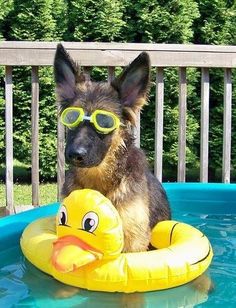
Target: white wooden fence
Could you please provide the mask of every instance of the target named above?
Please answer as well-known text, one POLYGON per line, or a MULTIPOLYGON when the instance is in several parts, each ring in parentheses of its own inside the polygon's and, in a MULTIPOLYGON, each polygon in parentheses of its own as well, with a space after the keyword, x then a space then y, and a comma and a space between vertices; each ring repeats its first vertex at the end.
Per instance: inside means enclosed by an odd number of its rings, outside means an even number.
MULTIPOLYGON (((224 72, 224 124, 222 181, 226 183, 230 182, 231 142, 231 123, 232 89, 231 72, 236 66, 236 46, 181 45, 159 44, 100 43, 75 43, 65 42, 64 45, 73 58, 77 60, 80 65, 88 67, 99 66, 108 67, 108 81, 114 77, 115 66, 127 66, 141 51, 147 51, 151 58, 152 67, 156 67, 156 85, 155 144, 155 175, 162 181, 163 130, 164 77, 164 71, 166 67, 179 67, 179 117, 178 150, 178 170, 177 181, 185 182, 186 172, 186 129, 187 93, 186 68, 190 67, 201 68, 201 135, 200 166, 200 182, 208 182, 209 113, 209 99, 210 93, 209 68, 222 68, 224 72)), ((0 42, 0 65, 5 66, 5 93, 6 111, 5 115, 6 131, 6 208, 9 213, 14 213, 13 182, 13 90, 12 70, 14 66, 32 66, 32 106, 31 110, 32 134, 32 202, 36 207, 39 203, 39 145, 38 141, 39 101, 39 86, 38 67, 43 66, 52 66, 57 43, 41 42, 0 42)), ((58 163, 57 167, 58 199, 64 179, 64 129, 58 122, 58 163)), ((137 143, 139 144, 140 137, 138 128, 137 143)))

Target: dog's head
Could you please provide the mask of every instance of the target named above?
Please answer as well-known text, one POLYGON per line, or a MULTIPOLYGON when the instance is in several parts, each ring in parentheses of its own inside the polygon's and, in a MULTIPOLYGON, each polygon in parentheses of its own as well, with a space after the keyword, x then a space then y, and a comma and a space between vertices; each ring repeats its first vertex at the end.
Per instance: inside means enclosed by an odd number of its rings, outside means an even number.
MULTIPOLYGON (((149 84, 150 66, 150 62, 148 54, 144 52, 139 55, 121 74, 111 82, 91 82, 89 76, 83 73, 79 73, 79 68, 60 43, 57 47, 54 64, 54 72, 56 84, 57 99, 61 106, 61 112, 67 113, 69 106, 73 112, 69 115, 70 119, 83 113, 82 120, 68 129, 65 155, 68 163, 80 167, 93 167, 99 165, 110 150, 116 151, 117 147, 126 147, 132 140, 132 128, 135 124, 137 114, 145 103, 149 84), (97 125, 89 118, 97 110, 104 111, 115 115, 114 121, 118 118, 117 126, 113 130, 106 132, 99 130, 97 125)), ((104 126, 109 125, 109 117, 99 115, 104 126)))

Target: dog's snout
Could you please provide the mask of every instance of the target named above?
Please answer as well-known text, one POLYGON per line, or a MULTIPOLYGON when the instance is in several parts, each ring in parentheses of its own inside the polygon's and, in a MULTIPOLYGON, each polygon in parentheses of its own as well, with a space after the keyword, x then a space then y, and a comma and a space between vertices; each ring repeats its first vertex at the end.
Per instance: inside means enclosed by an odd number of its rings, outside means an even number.
POLYGON ((83 161, 84 157, 87 155, 87 151, 86 148, 82 147, 80 147, 73 149, 74 148, 70 149, 67 153, 67 156, 68 160, 73 161, 83 161))

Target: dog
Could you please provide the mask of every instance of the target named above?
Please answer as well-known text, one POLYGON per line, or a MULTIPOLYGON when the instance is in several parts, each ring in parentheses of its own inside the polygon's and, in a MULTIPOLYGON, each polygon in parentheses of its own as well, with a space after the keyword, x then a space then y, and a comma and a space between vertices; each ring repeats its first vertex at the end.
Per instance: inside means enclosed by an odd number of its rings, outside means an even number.
POLYGON ((136 118, 138 113, 146 103, 150 82, 150 60, 147 53, 143 52, 126 67, 120 75, 110 82, 92 82, 87 74, 81 73, 79 67, 62 45, 58 43, 54 61, 54 72, 56 87, 57 100, 61 108, 61 121, 68 127, 65 151, 65 158, 69 166, 62 193, 65 198, 72 190, 87 188, 97 190, 110 199, 117 210, 122 220, 124 233, 124 252, 138 252, 148 250, 150 241, 151 230, 159 221, 171 219, 171 214, 167 196, 161 184, 149 170, 146 157, 143 151, 135 146, 133 132, 136 122, 136 118))

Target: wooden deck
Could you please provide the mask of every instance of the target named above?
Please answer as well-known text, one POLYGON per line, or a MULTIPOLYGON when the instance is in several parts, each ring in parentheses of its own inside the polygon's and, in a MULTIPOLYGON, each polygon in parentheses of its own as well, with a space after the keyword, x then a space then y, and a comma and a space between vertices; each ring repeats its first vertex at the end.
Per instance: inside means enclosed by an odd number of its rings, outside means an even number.
MULTIPOLYGON (((179 71, 179 115, 178 150, 178 163, 177 180, 184 183, 186 176, 186 136, 187 98, 187 67, 201 68, 201 110, 200 163, 200 182, 208 182, 208 171, 209 157, 208 153, 209 141, 209 103, 210 91, 209 68, 222 68, 224 72, 224 108, 223 155, 222 182, 230 183, 231 145, 231 131, 232 125, 231 121, 232 109, 232 71, 236 66, 236 46, 179 45, 171 44, 139 44, 117 43, 89 43, 65 42, 64 45, 73 58, 82 66, 88 67, 97 66, 107 67, 109 81, 114 77, 114 69, 118 66, 124 66, 131 62, 141 51, 147 51, 150 55, 152 67, 156 67, 156 103, 155 126, 155 175, 162 181, 163 132, 164 94, 165 89, 164 80, 165 67, 177 67, 179 71)), ((32 105, 31 109, 32 135, 32 184, 32 204, 36 206, 39 204, 39 154, 38 133, 39 111, 39 86, 38 67, 43 66, 52 66, 57 42, 0 42, 0 65, 5 66, 6 77, 5 82, 6 117, 6 206, 10 213, 15 212, 13 192, 13 89, 12 70, 14 66, 32 66, 31 76, 32 84, 32 105)), ((64 169, 65 165, 64 154, 64 129, 58 121, 58 182, 58 200, 64 179, 64 169)), ((139 146, 140 131, 138 126, 137 133, 137 143, 139 146)))

